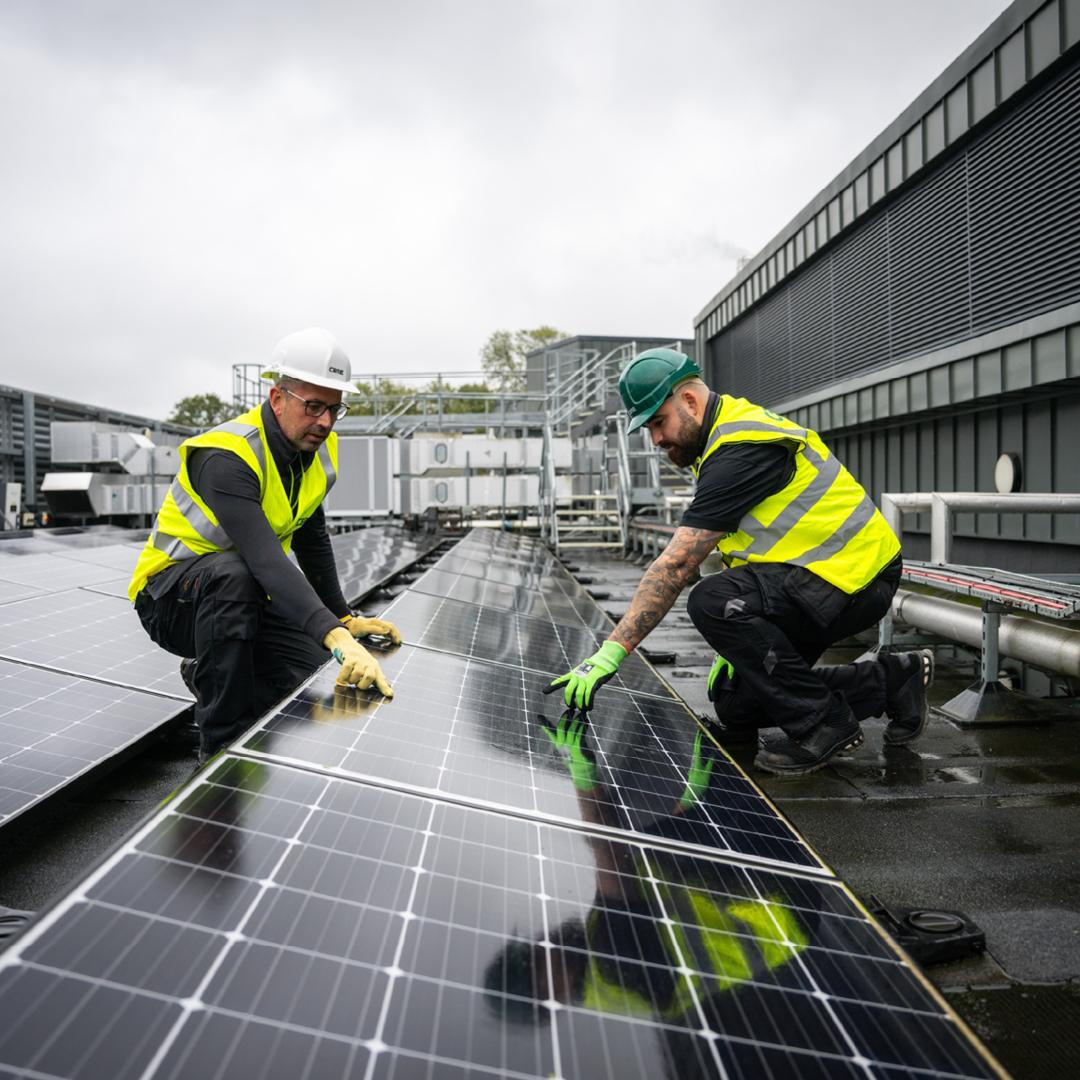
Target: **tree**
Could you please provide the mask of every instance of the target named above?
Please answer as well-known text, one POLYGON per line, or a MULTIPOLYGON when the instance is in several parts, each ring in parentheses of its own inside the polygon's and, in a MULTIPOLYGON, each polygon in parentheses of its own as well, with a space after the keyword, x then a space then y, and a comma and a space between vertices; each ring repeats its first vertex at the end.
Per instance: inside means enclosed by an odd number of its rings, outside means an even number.
POLYGON ((203 430, 210 428, 230 418, 235 409, 214 393, 191 395, 183 398, 175 404, 171 415, 167 418, 169 422, 180 424, 203 430))
POLYGON ((498 392, 517 392, 525 390, 525 358, 527 353, 568 335, 549 325, 544 325, 530 330, 519 330, 514 333, 506 330, 494 330, 482 348, 480 354, 483 369, 488 380, 498 392))

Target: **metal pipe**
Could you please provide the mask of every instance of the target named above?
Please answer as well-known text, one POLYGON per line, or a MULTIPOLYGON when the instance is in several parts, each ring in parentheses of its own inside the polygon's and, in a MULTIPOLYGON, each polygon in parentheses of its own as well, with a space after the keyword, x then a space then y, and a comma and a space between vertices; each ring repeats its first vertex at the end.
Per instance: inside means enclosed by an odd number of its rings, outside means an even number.
MULTIPOLYGON (((1000 617, 998 644, 1000 654, 1032 665, 1036 667, 1074 677, 1080 677, 1080 631, 1030 618, 1012 615, 1000 617)), ((983 615, 980 610, 967 605, 937 597, 923 595, 900 589, 894 598, 891 611, 893 617, 925 631, 974 647, 980 647, 983 642, 983 615)))

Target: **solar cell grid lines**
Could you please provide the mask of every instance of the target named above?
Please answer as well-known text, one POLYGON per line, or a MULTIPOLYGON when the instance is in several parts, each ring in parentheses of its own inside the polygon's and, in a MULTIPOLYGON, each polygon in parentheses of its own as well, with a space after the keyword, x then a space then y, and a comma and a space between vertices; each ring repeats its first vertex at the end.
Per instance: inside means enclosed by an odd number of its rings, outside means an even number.
POLYGON ((156 729, 186 708, 183 702, 0 660, 0 825, 5 824, 156 729))
MULTIPOLYGON (((447 598, 406 590, 388 605, 382 616, 396 624, 407 642, 425 647, 545 673, 552 677, 563 674, 597 649, 606 635, 581 626, 569 626, 516 613, 478 606, 447 598)), ((608 686, 640 693, 671 697, 670 691, 651 667, 636 653, 631 653, 608 686)))
POLYGON ((73 547, 69 550, 54 553, 55 557, 67 559, 82 563, 86 563, 116 570, 129 577, 133 571, 139 556, 139 550, 130 545, 120 543, 85 547, 73 547))
POLYGON ((343 594, 349 603, 356 603, 365 595, 410 566, 438 544, 433 537, 422 536, 411 538, 399 530, 374 528, 333 535, 331 539, 343 594))
POLYGON ((561 592, 550 591, 546 593, 441 569, 431 568, 409 586, 412 591, 451 598, 486 607, 491 607, 571 625, 580 623, 593 630, 607 633, 611 628, 612 622, 585 593, 567 595, 561 592))
POLYGON ((278 765, 226 757, 159 813, 80 887, 0 956, 0 1076, 178 1080, 182 1078, 565 1077, 994 1076, 992 1068, 914 973, 897 958, 840 884, 684 854, 650 844, 464 807, 278 765))
MULTIPOLYGON (((18 584, 4 580, 0 576, 0 605, 36 596, 42 595, 45 590, 35 586, 18 584)), ((0 573, 2 573, 2 567, 0 567, 0 573)))
POLYGON ((48 553, 7 557, 0 565, 0 580, 33 587, 50 592, 56 592, 93 584, 116 580, 126 575, 124 571, 111 566, 102 566, 70 558, 65 553, 47 552, 48 553))
POLYGON ((179 675, 179 660, 153 643, 147 636, 131 604, 124 598, 101 595, 81 587, 0 606, 0 657, 176 698, 186 702, 192 700, 179 675))
POLYGON ((572 580, 568 572, 546 549, 538 549, 531 551, 507 552, 470 544, 462 541, 447 553, 448 557, 481 562, 512 572, 519 572, 542 576, 565 577, 572 580))
POLYGON ((395 687, 395 698, 334 687, 332 667, 324 670, 239 744, 242 752, 452 798, 479 805, 641 834, 673 843, 722 850, 742 857, 822 870, 820 862, 730 760, 698 739, 694 717, 680 702, 612 693, 599 700, 576 748, 583 756, 575 763, 563 744, 568 731, 559 729, 560 702, 542 694, 548 678, 521 670, 511 671, 465 658, 403 646, 381 658, 382 668, 395 687), (689 798, 688 778, 692 767, 708 777, 689 798))

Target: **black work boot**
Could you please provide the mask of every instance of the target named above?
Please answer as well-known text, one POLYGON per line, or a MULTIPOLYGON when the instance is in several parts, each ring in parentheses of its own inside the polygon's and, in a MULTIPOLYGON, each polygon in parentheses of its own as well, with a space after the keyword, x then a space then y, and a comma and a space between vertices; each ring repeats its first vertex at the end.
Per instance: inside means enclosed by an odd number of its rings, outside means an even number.
POLYGON ((828 718, 797 739, 784 735, 769 740, 763 744, 754 761, 755 766, 769 772, 784 775, 803 775, 817 770, 842 751, 853 749, 862 744, 863 736, 859 724, 846 703, 837 701, 828 718))
POLYGON ((180 675, 185 685, 194 698, 197 700, 198 696, 195 686, 194 677, 197 660, 192 658, 186 658, 181 660, 180 669, 180 675))
POLYGON ((924 732, 928 718, 927 689, 934 677, 934 654, 930 648, 915 651, 893 654, 878 653, 878 661, 886 667, 886 715, 890 718, 883 737, 885 744, 898 745, 912 741, 924 732))
POLYGON ((702 713, 700 718, 707 728, 709 732, 722 747, 743 747, 757 745, 759 730, 755 724, 726 723, 702 713))

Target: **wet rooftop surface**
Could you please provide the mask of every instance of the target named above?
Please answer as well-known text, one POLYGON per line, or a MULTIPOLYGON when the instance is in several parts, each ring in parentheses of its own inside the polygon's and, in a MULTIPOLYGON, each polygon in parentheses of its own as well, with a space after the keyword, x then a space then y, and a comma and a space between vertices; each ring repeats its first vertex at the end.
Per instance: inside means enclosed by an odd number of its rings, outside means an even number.
MULTIPOLYGON (((1007 1069, 1017 1077, 1080 1075, 1080 866, 1080 708, 1066 702, 1062 718, 1045 724, 962 730, 937 714, 914 747, 882 747, 883 720, 865 722, 865 744, 817 773, 803 778, 770 776, 753 769, 753 748, 732 751, 736 760, 859 897, 897 908, 936 907, 962 911, 986 933, 986 953, 964 960, 926 966, 924 970, 1007 1069)), ((65 802, 47 808, 5 838, 5 857, 0 868, 0 906, 36 911, 95 863, 194 771, 194 754, 179 729, 174 730, 65 802)), ((704 683, 713 656, 687 619, 684 596, 645 644, 652 655, 675 654, 656 668, 697 713, 709 712, 704 683)), ((601 607, 615 617, 624 612, 642 567, 609 555, 574 557, 580 578, 591 578, 601 607)), ((971 682, 972 664, 941 650, 931 701, 943 701, 971 682)), ((862 651, 855 643, 827 654, 826 662, 844 662, 862 651)))
MULTIPOLYGON (((1080 703, 1070 699, 1055 707, 1059 719, 1039 724, 963 729, 933 712, 925 734, 912 746, 890 747, 883 745, 884 720, 866 720, 864 745, 808 777, 778 777, 753 768, 754 747, 736 748, 730 753, 858 897, 869 903, 873 896, 889 908, 940 908, 961 911, 986 933, 986 953, 966 960, 924 966, 924 970, 1007 1069, 1017 1077, 1080 1075, 1080 884, 1080 703)), ((712 714, 704 687, 713 655, 686 615, 684 595, 644 645, 653 656, 675 653, 675 663, 657 663, 657 669, 700 716, 712 714)), ((643 567, 616 557, 572 553, 572 561, 605 611, 615 618, 625 611, 643 567)), ((941 648, 930 702, 942 703, 973 682, 974 661, 941 648)), ((863 653, 863 643, 827 652, 823 663, 845 663, 863 653)))

